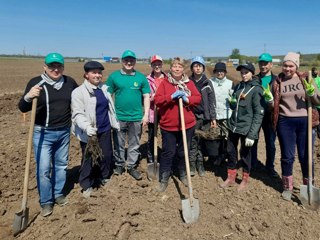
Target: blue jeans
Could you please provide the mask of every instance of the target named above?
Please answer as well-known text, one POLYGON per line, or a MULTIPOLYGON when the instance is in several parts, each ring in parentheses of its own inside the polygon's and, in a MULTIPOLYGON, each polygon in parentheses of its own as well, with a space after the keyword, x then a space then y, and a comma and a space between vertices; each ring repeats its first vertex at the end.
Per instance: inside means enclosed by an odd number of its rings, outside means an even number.
POLYGON ((140 154, 139 150, 140 146, 141 128, 142 126, 140 121, 131 122, 119 121, 120 125, 120 131, 114 131, 114 147, 115 165, 125 167, 125 149, 126 137, 128 137, 128 143, 127 164, 127 168, 132 168, 136 166, 140 154))
MULTIPOLYGON (((276 133, 273 128, 271 119, 270 114, 266 113, 266 114, 263 119, 263 121, 261 127, 263 129, 265 141, 266 157, 266 168, 269 169, 274 170, 274 166, 276 150, 275 143, 276 137, 276 133)), ((251 149, 252 162, 252 167, 255 167, 258 161, 257 156, 258 140, 255 140, 255 142, 251 149)))
POLYGON ((53 204, 55 199, 63 195, 62 191, 66 181, 66 172, 68 163, 68 159, 70 138, 70 128, 66 127, 62 128, 49 130, 43 128, 39 126, 35 126, 33 137, 34 152, 37 168, 36 175, 37 173, 37 180, 38 190, 40 198, 40 205, 42 206, 46 204, 53 204))
MULTIPOLYGON (((281 151, 281 167, 283 176, 291 176, 293 172, 293 165, 295 158, 295 150, 297 145, 298 157, 302 172, 303 177, 306 178, 308 177, 308 160, 307 123, 307 117, 286 117, 280 116, 278 121, 277 130, 281 151)), ((313 129, 312 134, 312 150, 314 145, 315 133, 313 129)), ((313 169, 312 174, 313 176, 313 169)))

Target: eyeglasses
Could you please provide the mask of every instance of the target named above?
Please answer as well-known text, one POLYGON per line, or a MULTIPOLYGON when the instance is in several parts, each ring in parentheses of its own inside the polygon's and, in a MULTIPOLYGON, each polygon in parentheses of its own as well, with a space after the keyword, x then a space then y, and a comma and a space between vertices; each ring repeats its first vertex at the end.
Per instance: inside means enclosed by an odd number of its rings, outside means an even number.
POLYGON ((47 66, 50 71, 61 70, 64 68, 64 65, 60 64, 51 64, 47 65, 47 66))

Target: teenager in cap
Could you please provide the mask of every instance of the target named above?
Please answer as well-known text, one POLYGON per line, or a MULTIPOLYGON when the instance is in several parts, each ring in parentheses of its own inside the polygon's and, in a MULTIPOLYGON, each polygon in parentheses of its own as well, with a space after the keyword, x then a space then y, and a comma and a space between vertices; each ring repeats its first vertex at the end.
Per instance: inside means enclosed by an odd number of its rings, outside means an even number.
POLYGON ((215 141, 218 145, 215 149, 218 150, 209 158, 213 158, 214 165, 220 165, 222 161, 226 160, 226 142, 228 135, 227 121, 231 116, 232 110, 230 109, 230 105, 228 100, 230 92, 232 92, 233 82, 226 77, 227 71, 226 64, 222 62, 219 62, 215 64, 213 71, 214 77, 210 79, 212 83, 215 92, 216 104, 216 118, 217 126, 219 129, 219 140, 215 141))
POLYGON ((50 53, 45 58, 44 71, 41 75, 31 79, 28 83, 22 98, 20 99, 19 106, 20 111, 27 112, 31 110, 32 106, 32 100, 38 97, 33 140, 34 154, 36 162, 36 169, 37 185, 40 198, 41 212, 41 216, 47 216, 51 214, 55 203, 62 206, 66 204, 67 200, 63 193, 63 188, 66 181, 66 173, 68 162, 70 137, 71 117, 71 93, 77 87, 77 83, 70 77, 63 75, 64 67, 64 59, 62 55, 58 53, 50 53))
POLYGON ((72 112, 73 132, 80 141, 80 145, 82 152, 82 157, 79 180, 79 183, 82 188, 84 197, 90 197, 93 187, 95 183, 104 185, 109 181, 112 173, 112 167, 111 167, 113 155, 111 137, 111 129, 113 128, 117 130, 119 129, 119 124, 116 119, 114 106, 112 98, 109 92, 107 92, 107 86, 102 81, 104 66, 100 63, 96 61, 90 61, 84 64, 84 83, 74 90, 72 94, 72 112), (93 156, 85 152, 87 146, 90 139, 93 141, 93 136, 96 136, 98 144, 101 150, 101 156, 93 156))
POLYGON ((240 72, 242 80, 235 88, 230 100, 230 106, 233 111, 230 119, 228 123, 229 132, 227 144, 227 148, 228 160, 227 165, 228 176, 227 180, 220 185, 223 188, 227 187, 235 183, 236 173, 237 175, 238 149, 238 144, 240 140, 240 156, 239 165, 242 169, 243 174, 241 183, 237 191, 246 191, 251 168, 251 148, 258 137, 258 133, 263 119, 264 112, 263 101, 263 91, 258 79, 254 77, 255 67, 250 63, 237 66, 236 70, 240 72))
MULTIPOLYGON (((211 81, 209 81, 205 74, 205 61, 201 56, 197 56, 192 59, 190 67, 192 73, 190 77, 189 77, 193 82, 201 95, 201 104, 194 107, 194 112, 196 119, 195 131, 196 130, 208 131, 212 127, 216 127, 216 113, 215 108, 216 104, 215 93, 211 81)), ((203 163, 204 159, 202 154, 200 138, 196 134, 192 138, 190 153, 190 170, 191 176, 195 175, 196 169, 200 177, 205 176, 205 171, 203 163)))
MULTIPOLYGON (((264 133, 266 157, 265 167, 268 175, 275 178, 279 177, 278 173, 275 170, 275 166, 274 166, 276 150, 275 142, 276 138, 276 133, 272 126, 272 113, 268 107, 265 103, 265 113, 262 124, 262 128, 264 133)), ((272 56, 268 53, 264 53, 259 56, 258 62, 260 73, 256 75, 260 81, 260 83, 264 88, 271 87, 273 82, 277 76, 272 73, 272 56)), ((258 169, 260 163, 261 164, 258 160, 257 155, 258 139, 252 147, 252 169, 258 169)))
MULTIPOLYGON (((159 86, 162 81, 167 78, 166 74, 162 71, 163 62, 162 58, 158 55, 153 55, 150 60, 152 70, 151 72, 147 77, 149 84, 151 92, 150 93, 150 108, 149 113, 148 134, 147 156, 147 162, 150 163, 154 162, 154 134, 156 134, 154 131, 155 107, 156 108, 154 101, 154 97, 159 86)), ((160 115, 156 118, 159 119, 160 115)))
POLYGON ((120 175, 124 172, 126 160, 125 157, 125 149, 126 137, 128 137, 127 166, 128 173, 137 180, 141 180, 142 178, 141 173, 136 169, 140 153, 139 153, 141 130, 142 125, 147 127, 150 102, 150 89, 148 81, 144 75, 134 69, 136 62, 136 56, 134 52, 130 50, 125 50, 122 55, 122 69, 112 72, 107 81, 108 90, 115 98, 115 107, 117 118, 120 124, 120 131, 115 133, 114 142, 115 152, 114 154, 116 167, 113 174, 120 175))

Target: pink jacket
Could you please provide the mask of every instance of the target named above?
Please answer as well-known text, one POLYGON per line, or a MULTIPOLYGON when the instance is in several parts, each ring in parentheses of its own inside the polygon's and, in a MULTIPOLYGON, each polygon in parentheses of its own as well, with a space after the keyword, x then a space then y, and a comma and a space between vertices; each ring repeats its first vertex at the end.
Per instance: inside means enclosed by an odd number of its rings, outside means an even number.
POLYGON ((151 92, 150 93, 150 103, 149 116, 149 121, 150 123, 154 123, 154 107, 155 109, 154 97, 157 90, 157 89, 162 81, 167 79, 167 75, 163 72, 161 73, 164 75, 164 79, 160 81, 157 81, 154 77, 153 72, 147 76, 147 80, 148 80, 151 92))

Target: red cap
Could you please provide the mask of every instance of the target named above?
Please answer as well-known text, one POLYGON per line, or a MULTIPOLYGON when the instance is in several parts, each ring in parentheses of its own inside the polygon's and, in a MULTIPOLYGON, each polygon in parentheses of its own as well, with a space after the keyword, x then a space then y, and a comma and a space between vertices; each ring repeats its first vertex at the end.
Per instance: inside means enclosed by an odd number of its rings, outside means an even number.
POLYGON ((151 57, 151 63, 156 62, 154 61, 159 61, 163 62, 162 58, 158 55, 155 55, 151 57))

